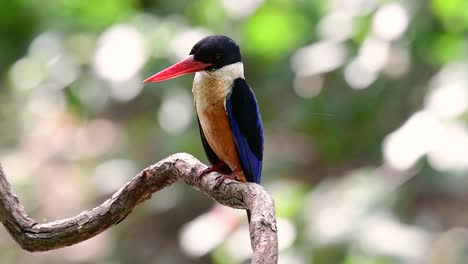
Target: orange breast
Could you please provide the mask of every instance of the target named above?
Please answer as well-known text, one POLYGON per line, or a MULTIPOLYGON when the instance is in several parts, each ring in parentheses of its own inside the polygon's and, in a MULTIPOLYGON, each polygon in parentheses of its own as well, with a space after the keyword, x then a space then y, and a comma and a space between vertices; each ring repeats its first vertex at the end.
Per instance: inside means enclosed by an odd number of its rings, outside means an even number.
MULTIPOLYGON (((228 117, 225 111, 224 104, 225 97, 214 96, 218 94, 214 90, 211 94, 206 91, 200 91, 203 87, 198 87, 194 84, 193 92, 195 99, 195 105, 202 130, 208 143, 218 157, 228 165, 232 170, 241 169, 241 165, 237 150, 231 130, 228 117)), ((235 176, 237 180, 244 182, 246 181, 245 176, 242 172, 235 176)))

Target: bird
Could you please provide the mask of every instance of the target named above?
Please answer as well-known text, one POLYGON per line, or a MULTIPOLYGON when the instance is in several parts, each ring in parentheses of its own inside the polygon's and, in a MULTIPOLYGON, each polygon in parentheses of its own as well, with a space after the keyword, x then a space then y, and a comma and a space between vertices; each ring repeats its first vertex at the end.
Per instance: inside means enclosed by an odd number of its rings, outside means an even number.
MULTIPOLYGON (((200 136, 205 153, 211 165, 197 175, 196 180, 211 172, 217 172, 223 174, 217 181, 215 188, 220 186, 225 179, 234 179, 241 182, 251 182, 260 184, 263 164, 264 137, 262 120, 258 103, 254 92, 247 83, 244 76, 244 67, 239 45, 229 37, 222 35, 210 35, 200 40, 194 45, 186 58, 144 80, 144 83, 165 81, 186 74, 195 73, 192 89, 200 136)), ((247 210, 249 218, 250 223, 250 215, 247 210)))

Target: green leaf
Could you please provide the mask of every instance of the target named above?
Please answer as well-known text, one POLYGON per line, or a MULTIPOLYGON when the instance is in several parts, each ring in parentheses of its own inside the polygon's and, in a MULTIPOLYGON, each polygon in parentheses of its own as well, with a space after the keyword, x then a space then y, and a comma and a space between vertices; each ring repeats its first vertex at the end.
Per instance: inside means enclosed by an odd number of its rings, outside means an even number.
POLYGON ((299 212, 304 205, 304 201, 307 190, 303 185, 288 183, 289 184, 284 184, 282 188, 277 190, 274 192, 276 211, 277 216, 280 217, 291 218, 295 216, 297 212, 299 212))
POLYGON ((464 0, 432 0, 431 8, 436 17, 438 17, 449 31, 456 32, 461 32, 468 29, 468 1, 464 0))
POLYGON ((281 57, 284 53, 293 51, 293 49, 299 47, 307 38, 308 34, 311 34, 310 30, 310 26, 306 18, 301 15, 291 11, 268 6, 262 8, 253 16, 247 22, 245 31, 246 49, 253 53, 265 58, 274 59, 281 57))
POLYGON ((435 39, 432 46, 432 52, 431 52, 433 60, 437 63, 442 64, 458 59, 464 56, 466 44, 466 42, 461 36, 452 34, 439 34, 435 39))
POLYGON ((59 17, 63 17, 63 19, 69 19, 76 22, 79 26, 95 30, 101 30, 106 28, 119 21, 127 19, 136 12, 136 4, 134 0, 102 0, 98 1, 86 0, 62 0, 57 2, 55 11, 59 17))
POLYGON ((216 29, 220 29, 222 27, 223 23, 226 19, 226 14, 223 9, 219 0, 199 0, 194 2, 188 6, 187 11, 188 16, 192 17, 196 24, 201 24, 208 27, 216 29))

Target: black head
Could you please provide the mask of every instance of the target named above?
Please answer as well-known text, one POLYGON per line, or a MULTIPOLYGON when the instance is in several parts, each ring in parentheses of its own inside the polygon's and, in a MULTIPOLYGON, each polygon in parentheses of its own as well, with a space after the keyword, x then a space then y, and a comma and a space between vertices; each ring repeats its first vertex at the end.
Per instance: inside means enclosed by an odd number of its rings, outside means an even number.
POLYGON ((241 55, 239 46, 235 42, 235 41, 228 37, 223 35, 213 35, 204 38, 194 45, 191 51, 190 50, 190 55, 194 55, 195 60, 203 62, 213 64, 205 70, 216 70, 221 68, 224 66, 239 62, 241 62, 241 55))

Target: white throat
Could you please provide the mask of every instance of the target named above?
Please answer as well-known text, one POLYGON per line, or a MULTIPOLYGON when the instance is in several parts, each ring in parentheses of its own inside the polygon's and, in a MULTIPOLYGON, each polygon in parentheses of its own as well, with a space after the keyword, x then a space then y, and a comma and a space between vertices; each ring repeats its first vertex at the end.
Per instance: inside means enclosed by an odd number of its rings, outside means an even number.
POLYGON ((195 76, 195 79, 200 78, 214 78, 226 81, 230 80, 234 80, 240 77, 244 79, 244 69, 243 64, 242 62, 238 62, 236 63, 230 64, 223 67, 214 71, 207 71, 197 72, 195 76))
POLYGON ((203 109, 217 102, 224 101, 229 93, 230 93, 235 79, 244 77, 243 65, 241 61, 233 64, 227 65, 215 71, 207 71, 197 72, 195 75, 193 88, 192 90, 197 108, 201 108, 203 109))

